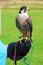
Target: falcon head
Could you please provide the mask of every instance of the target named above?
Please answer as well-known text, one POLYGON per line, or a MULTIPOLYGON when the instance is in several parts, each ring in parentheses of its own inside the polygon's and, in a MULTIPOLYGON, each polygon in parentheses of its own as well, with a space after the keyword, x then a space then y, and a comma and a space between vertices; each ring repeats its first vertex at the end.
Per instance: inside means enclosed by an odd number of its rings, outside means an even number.
POLYGON ((26 12, 27 10, 30 11, 30 10, 29 6, 28 9, 26 6, 22 6, 19 11, 20 14, 21 12, 21 14, 26 12))
POLYGON ((26 12, 27 7, 26 6, 22 6, 19 11, 20 14, 21 12, 21 14, 26 12))

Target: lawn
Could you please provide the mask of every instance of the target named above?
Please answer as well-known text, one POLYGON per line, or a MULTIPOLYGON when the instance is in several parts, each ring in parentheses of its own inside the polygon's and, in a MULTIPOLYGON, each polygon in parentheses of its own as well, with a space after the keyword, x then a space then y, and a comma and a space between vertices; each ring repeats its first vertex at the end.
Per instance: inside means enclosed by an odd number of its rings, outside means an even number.
MULTIPOLYGON (((32 61, 30 65, 43 65, 43 10, 31 10, 27 13, 31 15, 33 26, 33 34, 32 38, 33 40, 32 44, 33 48, 32 59, 32 61)), ((2 9, 2 33, 0 37, 0 40, 2 40, 4 44, 9 44, 11 42, 17 41, 19 39, 20 33, 16 27, 15 24, 15 20, 16 16, 18 13, 18 9, 2 9)), ((9 59, 7 59, 6 65, 13 65, 13 61, 9 59)), ((26 65, 23 63, 23 59, 19 61, 18 60, 17 65, 26 65)), ((27 54, 28 58, 27 59, 27 63, 29 63, 30 56, 31 52, 31 49, 30 52, 27 54)))

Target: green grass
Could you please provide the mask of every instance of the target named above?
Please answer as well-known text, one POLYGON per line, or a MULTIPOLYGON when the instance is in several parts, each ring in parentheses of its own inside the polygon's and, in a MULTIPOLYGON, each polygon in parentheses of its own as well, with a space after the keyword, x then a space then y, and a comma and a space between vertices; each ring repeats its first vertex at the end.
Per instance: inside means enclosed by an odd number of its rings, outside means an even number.
MULTIPOLYGON (((32 57, 32 61, 30 65, 43 65, 43 10, 32 10, 29 12, 27 13, 30 14, 32 19, 33 27, 33 38, 32 36, 33 41, 32 46, 33 44, 33 52, 32 57)), ((17 38, 20 36, 20 32, 18 30, 15 25, 15 20, 16 16, 18 13, 18 9, 2 9, 2 35, 0 36, 0 40, 2 40, 4 44, 9 44, 11 42, 16 41, 20 38, 17 38)), ((13 65, 13 61, 12 61, 9 59, 7 59, 6 65, 13 65)), ((26 65, 23 63, 23 59, 19 61, 18 60, 17 65, 26 65)), ((29 63, 30 56, 31 50, 30 51, 27 55, 28 56, 27 61, 29 63)))

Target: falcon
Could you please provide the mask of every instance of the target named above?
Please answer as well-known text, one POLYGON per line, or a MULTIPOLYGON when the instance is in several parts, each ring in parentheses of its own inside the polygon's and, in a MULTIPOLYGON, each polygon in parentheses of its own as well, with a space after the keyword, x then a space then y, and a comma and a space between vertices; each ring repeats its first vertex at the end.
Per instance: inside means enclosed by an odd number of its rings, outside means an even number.
POLYGON ((26 6, 22 6, 20 9, 18 14, 16 18, 16 26, 19 30, 22 35, 21 36, 25 38, 26 37, 28 37, 31 41, 32 39, 31 40, 32 36, 32 23, 30 15, 28 15, 27 11, 27 7, 26 6))

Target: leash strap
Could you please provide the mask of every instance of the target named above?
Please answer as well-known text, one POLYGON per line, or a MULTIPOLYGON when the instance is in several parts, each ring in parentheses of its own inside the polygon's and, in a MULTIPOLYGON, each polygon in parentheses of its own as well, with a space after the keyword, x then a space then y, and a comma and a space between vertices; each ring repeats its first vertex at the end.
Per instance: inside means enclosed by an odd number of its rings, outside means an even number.
POLYGON ((26 65, 30 65, 30 64, 32 60, 33 49, 33 45, 31 48, 30 59, 29 63, 26 62, 27 58, 25 57, 23 60, 24 64, 26 65))
POLYGON ((17 65, 16 60, 16 48, 17 44, 15 42, 15 47, 14 58, 14 64, 17 65))

